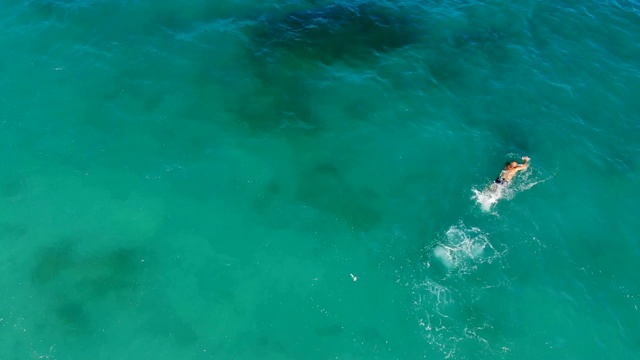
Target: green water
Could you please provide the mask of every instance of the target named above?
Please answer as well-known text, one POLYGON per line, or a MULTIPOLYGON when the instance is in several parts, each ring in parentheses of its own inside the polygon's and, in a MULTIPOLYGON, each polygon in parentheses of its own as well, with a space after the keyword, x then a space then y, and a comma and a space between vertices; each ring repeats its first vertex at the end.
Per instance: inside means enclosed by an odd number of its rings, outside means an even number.
POLYGON ((0 359, 640 359, 640 284, 637 272, 640 255, 637 188, 640 178, 640 44, 640 7, 634 2, 392 2, 379 7, 343 1, 337 6, 320 1, 189 1, 9 0, 0 4, 0 156, 0 359), (533 161, 494 205, 473 195, 492 182, 505 162, 525 155, 533 161), (295 28, 290 12, 318 28, 295 28))

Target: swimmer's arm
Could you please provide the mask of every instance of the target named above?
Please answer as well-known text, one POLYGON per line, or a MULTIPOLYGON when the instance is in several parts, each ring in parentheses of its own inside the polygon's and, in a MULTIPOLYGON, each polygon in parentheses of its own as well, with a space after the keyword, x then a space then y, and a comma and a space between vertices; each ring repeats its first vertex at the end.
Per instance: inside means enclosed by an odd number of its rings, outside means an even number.
POLYGON ((523 157, 524 164, 519 164, 516 168, 516 170, 520 171, 521 170, 525 170, 528 168, 529 164, 529 162, 530 158, 526 156, 523 157))

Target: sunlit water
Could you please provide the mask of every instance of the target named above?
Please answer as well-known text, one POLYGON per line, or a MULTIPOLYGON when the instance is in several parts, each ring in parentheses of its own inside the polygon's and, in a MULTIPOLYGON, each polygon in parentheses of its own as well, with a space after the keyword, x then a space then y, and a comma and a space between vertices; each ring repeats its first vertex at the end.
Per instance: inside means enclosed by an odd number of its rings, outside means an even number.
POLYGON ((640 9, 635 2, 456 2, 191 1, 9 0, 0 4, 1 45, 0 70, 0 242, 0 359, 632 359, 640 357, 640 306, 638 196, 640 145, 640 9), (505 163, 526 155, 532 158, 531 167, 507 187, 490 188, 505 163))

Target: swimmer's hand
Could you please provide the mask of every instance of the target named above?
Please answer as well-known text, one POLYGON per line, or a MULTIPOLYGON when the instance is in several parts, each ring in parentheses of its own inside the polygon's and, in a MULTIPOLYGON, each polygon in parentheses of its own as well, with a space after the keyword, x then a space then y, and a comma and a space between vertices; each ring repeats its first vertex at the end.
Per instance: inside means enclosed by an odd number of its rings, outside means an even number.
POLYGON ((523 161, 527 162, 531 160, 530 159, 528 156, 524 156, 522 157, 523 161))

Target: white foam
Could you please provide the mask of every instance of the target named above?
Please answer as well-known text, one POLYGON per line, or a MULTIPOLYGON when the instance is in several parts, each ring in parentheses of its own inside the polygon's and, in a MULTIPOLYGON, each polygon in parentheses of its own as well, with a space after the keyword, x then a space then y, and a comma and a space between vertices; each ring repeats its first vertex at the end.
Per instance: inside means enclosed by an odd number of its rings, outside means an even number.
POLYGON ((449 249, 441 245, 438 245, 434 250, 433 254, 448 268, 452 267, 453 263, 453 258, 449 249))
POLYGON ((414 285, 414 294, 419 294, 413 305, 420 306, 427 304, 434 309, 437 313, 445 308, 448 304, 452 302, 451 298, 452 296, 448 288, 432 279, 426 278, 414 285))
POLYGON ((459 321, 465 316, 465 311, 471 298, 479 298, 484 292, 481 288, 477 277, 468 275, 474 273, 483 263, 486 267, 502 256, 507 250, 497 251, 491 243, 489 235, 477 227, 468 227, 462 221, 451 226, 436 239, 436 243, 432 245, 430 260, 426 265, 426 275, 413 285, 414 303, 418 323, 424 331, 424 338, 429 346, 440 351, 444 358, 456 358, 460 342, 470 342, 486 348, 501 349, 502 344, 493 344, 484 336, 493 326, 490 321, 480 322, 471 320, 459 321), (430 265, 437 265, 433 269, 430 265), (444 269, 445 273, 440 272, 444 269))
POLYGON ((474 270, 478 263, 490 262, 499 254, 490 243, 487 235, 478 228, 474 227, 468 228, 463 224, 452 226, 447 230, 443 239, 433 250, 433 256, 441 262, 449 271, 453 271, 465 273, 474 270))
POLYGON ((491 208, 501 199, 505 196, 505 186, 495 184, 481 191, 475 188, 472 189, 474 194, 472 197, 481 207, 482 211, 487 212, 491 212, 491 208))

